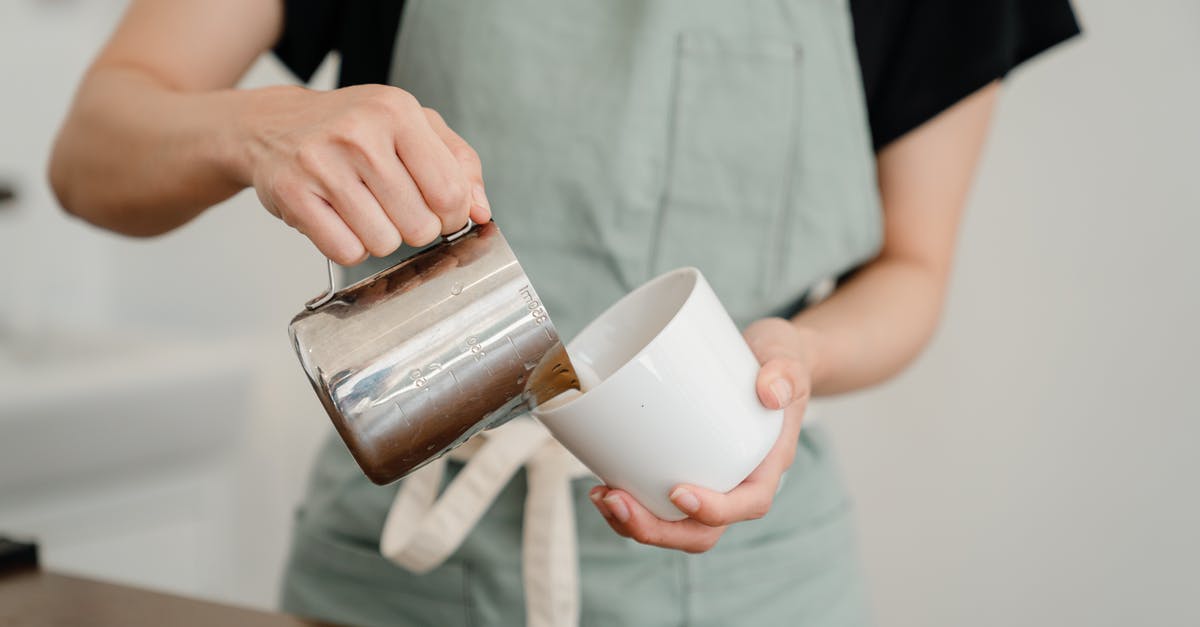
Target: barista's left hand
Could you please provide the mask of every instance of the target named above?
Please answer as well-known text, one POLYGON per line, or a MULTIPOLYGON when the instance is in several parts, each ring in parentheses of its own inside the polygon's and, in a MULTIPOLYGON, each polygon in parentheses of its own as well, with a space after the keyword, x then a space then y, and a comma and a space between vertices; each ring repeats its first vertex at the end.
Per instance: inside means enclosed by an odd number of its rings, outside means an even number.
POLYGON ((645 544, 697 553, 712 549, 729 525, 736 522, 761 518, 770 510, 782 474, 793 462, 802 420, 810 393, 816 346, 811 332, 781 318, 769 318, 755 322, 746 329, 744 337, 761 364, 756 383, 757 395, 764 406, 772 409, 785 408, 784 422, 779 438, 759 466, 739 485, 727 493, 720 493, 694 486, 678 485, 672 491, 670 499, 688 518, 675 522, 660 520, 624 491, 597 485, 590 494, 592 501, 616 533, 645 544))

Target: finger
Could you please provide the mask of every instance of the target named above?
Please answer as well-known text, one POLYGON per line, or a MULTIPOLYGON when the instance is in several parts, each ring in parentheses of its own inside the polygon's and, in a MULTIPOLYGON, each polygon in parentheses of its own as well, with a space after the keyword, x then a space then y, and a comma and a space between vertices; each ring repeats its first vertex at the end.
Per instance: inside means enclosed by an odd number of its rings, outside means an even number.
POLYGON ((364 160, 358 164, 358 173, 374 197, 403 238, 411 246, 422 247, 434 241, 443 231, 443 224, 427 205, 417 185, 389 146, 383 148, 383 156, 368 163, 364 160))
POLYGON ((459 164, 450 150, 434 130, 427 115, 423 115, 418 123, 406 123, 397 135, 395 142, 395 151, 421 192, 426 204, 443 223, 443 233, 450 233, 459 229, 466 223, 470 207, 469 184, 459 164))
POLYGON ((330 205, 323 199, 313 193, 306 193, 287 202, 287 208, 281 208, 281 217, 291 226, 310 239, 313 243, 326 257, 342 266, 353 266, 365 260, 368 254, 361 241, 330 205))
POLYGON ((472 221, 477 224, 484 224, 492 219, 492 215, 490 209, 478 204, 473 204, 469 215, 472 221))
POLYGON ((809 379, 800 362, 791 358, 771 358, 763 363, 756 377, 756 391, 761 404, 770 409, 783 409, 795 402, 807 399, 810 393, 809 379))
MULTIPOLYGON (((604 518, 612 525, 614 517, 602 500, 609 490, 603 486, 596 486, 589 492, 589 498, 600 514, 604 518)), ((618 530, 614 526, 614 531, 618 530)))
POLYGON ((675 488, 670 494, 671 501, 692 520, 711 527, 722 527, 738 522, 762 518, 770 509, 778 482, 778 477, 761 476, 754 479, 749 478, 728 493, 720 493, 696 486, 682 485, 675 488))
POLYGON ((338 167, 323 180, 321 194, 361 241, 368 252, 377 257, 384 257, 395 251, 401 245, 401 234, 370 191, 349 165, 342 162, 345 167, 338 167))
POLYGON ((785 337, 795 333, 795 327, 791 321, 781 318, 766 318, 755 321, 744 330, 744 338, 755 355, 761 363, 777 358, 799 357, 800 355, 795 346, 785 341, 779 341, 781 336, 785 337))
POLYGON ((693 553, 705 552, 715 546, 725 528, 709 526, 690 519, 678 521, 665 521, 656 517, 623 490, 611 489, 600 499, 611 515, 606 519, 611 527, 619 534, 643 544, 686 551, 693 553))
POLYGON ((477 152, 459 135, 448 126, 437 112, 431 109, 425 109, 427 115, 433 128, 459 164, 470 186, 470 218, 477 223, 484 223, 491 219, 491 207, 486 195, 481 162, 477 152))
POLYGON ((616 534, 625 537, 630 537, 629 533, 617 519, 603 500, 610 490, 604 486, 598 486, 593 488, 589 496, 593 504, 609 526, 616 534))
POLYGON ((793 462, 802 418, 802 408, 795 406, 787 411, 779 437, 760 464, 734 489, 724 494, 697 486, 684 484, 675 487, 668 496, 674 505, 692 519, 710 526, 724 526, 740 521, 757 519, 766 515, 772 504, 782 475, 793 462))

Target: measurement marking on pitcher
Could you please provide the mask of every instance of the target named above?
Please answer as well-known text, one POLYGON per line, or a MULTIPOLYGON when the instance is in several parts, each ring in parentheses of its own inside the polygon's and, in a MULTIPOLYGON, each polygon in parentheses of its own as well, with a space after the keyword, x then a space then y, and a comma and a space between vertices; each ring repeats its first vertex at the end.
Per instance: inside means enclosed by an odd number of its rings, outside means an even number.
POLYGON ((490 376, 494 376, 494 373, 485 359, 486 353, 477 336, 471 335, 466 338, 466 345, 474 359, 478 363, 482 363, 490 376))
POLYGON ((471 335, 466 338, 466 345, 476 362, 482 361, 483 358, 486 354, 477 336, 471 335))
POLYGON ((511 336, 506 336, 508 341, 512 346, 515 353, 518 359, 524 359, 514 341, 511 336))
POLYGON ((428 382, 422 373, 422 369, 413 369, 409 374, 409 376, 416 388, 421 389, 425 389, 428 382))
POLYGON ((538 299, 534 297, 532 289, 528 284, 519 290, 526 304, 528 311, 536 324, 541 325, 548 320, 548 314, 538 299))
POLYGON ((408 375, 418 389, 425 390, 431 389, 428 386, 429 382, 428 377, 432 377, 435 373, 441 370, 441 364, 438 362, 433 362, 422 368, 414 369, 408 375))
POLYGON ((456 385, 459 391, 460 395, 465 396, 466 393, 460 381, 453 370, 448 370, 456 385))

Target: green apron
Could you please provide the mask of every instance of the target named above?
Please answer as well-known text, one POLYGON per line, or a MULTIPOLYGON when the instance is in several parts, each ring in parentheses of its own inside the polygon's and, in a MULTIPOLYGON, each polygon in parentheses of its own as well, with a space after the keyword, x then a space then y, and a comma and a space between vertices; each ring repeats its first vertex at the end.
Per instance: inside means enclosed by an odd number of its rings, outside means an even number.
MULTIPOLYGON (((658 273, 686 264, 700 268, 739 324, 787 312, 810 286, 870 259, 881 242, 881 216, 849 12, 846 0, 633 0, 536 2, 532 0, 408 0, 390 80, 436 110, 480 153, 495 217, 567 341, 608 305, 658 273)), ((587 497, 595 479, 572 482, 577 523, 582 625, 869 625, 848 504, 821 428, 805 427, 792 468, 766 518, 731 526, 715 549, 699 556, 644 546, 613 534, 587 497)), ((450 560, 425 575, 413 574, 379 555, 379 534, 398 486, 377 487, 365 479, 340 441, 332 436, 321 451, 295 526, 294 543, 283 586, 283 607, 297 614, 360 625, 520 625, 526 622, 520 562, 525 475, 518 472, 450 560)), ((395 262, 373 260, 351 271, 354 279, 395 262)), ((446 483, 462 468, 451 461, 446 483)))

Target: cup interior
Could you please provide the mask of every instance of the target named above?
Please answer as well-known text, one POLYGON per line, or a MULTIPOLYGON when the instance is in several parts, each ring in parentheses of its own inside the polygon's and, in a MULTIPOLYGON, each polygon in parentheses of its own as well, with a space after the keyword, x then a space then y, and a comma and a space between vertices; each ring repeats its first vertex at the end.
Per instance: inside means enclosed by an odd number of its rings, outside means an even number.
POLYGON ((593 381, 602 382, 632 360, 661 333, 676 316, 695 288, 699 271, 691 267, 674 270, 659 276, 629 293, 594 320, 569 344, 568 353, 577 370, 589 369, 593 381))

